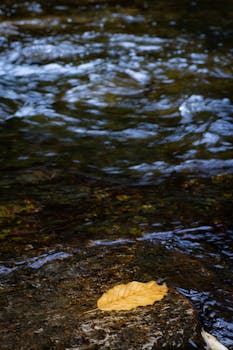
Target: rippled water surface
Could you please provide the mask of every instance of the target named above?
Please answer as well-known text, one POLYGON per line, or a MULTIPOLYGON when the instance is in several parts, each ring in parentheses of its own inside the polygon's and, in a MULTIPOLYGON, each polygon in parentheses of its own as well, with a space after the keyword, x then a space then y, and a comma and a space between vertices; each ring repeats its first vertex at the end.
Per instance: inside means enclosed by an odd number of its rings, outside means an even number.
POLYGON ((232 182, 233 162, 232 153, 233 117, 232 32, 233 3, 225 0, 220 2, 174 1, 159 2, 133 1, 131 5, 125 1, 93 4, 83 1, 52 2, 1 1, 0 8, 0 155, 2 199, 3 239, 7 243, 0 269, 0 273, 5 274, 17 269, 21 263, 39 267, 51 260, 63 258, 66 253, 53 251, 47 255, 37 253, 27 261, 18 256, 15 263, 9 253, 11 244, 30 250, 41 240, 43 244, 59 239, 89 239, 96 244, 115 244, 134 239, 162 242, 169 249, 177 249, 200 261, 215 272, 214 285, 206 291, 203 285, 197 288, 179 286, 180 291, 191 299, 202 316, 202 322, 230 347, 233 343, 231 318, 233 306, 230 296, 231 290, 232 228, 232 182), (26 213, 26 217, 17 221, 17 217, 26 213), (59 231, 59 227, 65 228, 66 233, 59 231), (75 176, 81 176, 82 180, 76 180, 75 176), (93 185, 91 181, 100 181, 93 185))
MULTIPOLYGON (((136 178, 140 181, 153 181, 159 173, 163 176, 173 172, 194 171, 205 174, 232 171, 233 164, 230 158, 233 108, 231 97, 232 77, 231 73, 232 53, 227 41, 230 24, 225 17, 218 26, 210 23, 203 33, 198 27, 198 23, 192 23, 191 10, 196 11, 201 21, 207 9, 194 4, 176 9, 171 5, 167 12, 152 6, 152 10, 133 7, 114 7, 76 8, 55 6, 53 14, 44 13, 43 6, 34 2, 23 16, 16 4, 12 14, 2 4, 0 71, 1 105, 3 165, 20 168, 41 162, 61 166, 74 163, 79 169, 94 173, 136 178), (17 147, 9 150, 8 129, 17 142, 17 147), (181 10, 188 11, 183 19, 181 10)), ((220 17, 212 17, 214 22, 220 17)))

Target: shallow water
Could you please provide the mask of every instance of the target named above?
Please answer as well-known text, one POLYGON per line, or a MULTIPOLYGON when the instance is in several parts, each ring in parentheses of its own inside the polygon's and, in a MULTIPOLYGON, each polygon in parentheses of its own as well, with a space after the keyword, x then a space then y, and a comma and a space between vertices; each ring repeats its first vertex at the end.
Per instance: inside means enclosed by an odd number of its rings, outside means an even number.
POLYGON ((231 318, 233 305, 230 299, 232 271, 232 177, 233 163, 232 154, 233 114, 232 87, 232 23, 233 7, 230 1, 209 4, 186 1, 167 2, 157 1, 154 5, 141 1, 133 1, 131 5, 118 4, 80 5, 63 1, 46 4, 42 1, 25 2, 3 1, 0 5, 0 135, 1 193, 3 228, 1 235, 3 257, 0 270, 4 275, 24 264, 33 268, 63 257, 64 251, 40 253, 41 246, 51 246, 58 242, 102 244, 120 244, 122 240, 143 240, 162 243, 169 249, 177 249, 203 264, 215 276, 214 283, 210 286, 182 282, 176 287, 194 303, 205 327, 231 348, 233 343, 231 318))

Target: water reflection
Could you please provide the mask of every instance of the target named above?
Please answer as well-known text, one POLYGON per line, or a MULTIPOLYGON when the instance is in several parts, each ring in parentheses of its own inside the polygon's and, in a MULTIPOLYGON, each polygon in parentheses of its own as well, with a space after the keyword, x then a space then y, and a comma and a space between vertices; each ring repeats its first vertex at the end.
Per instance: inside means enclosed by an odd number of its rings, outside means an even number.
POLYGON ((65 259, 71 256, 71 254, 70 253, 62 252, 49 251, 49 252, 36 257, 28 258, 24 260, 20 260, 14 261, 12 258, 12 261, 0 261, 0 276, 8 274, 18 269, 27 267, 33 269, 38 269, 42 267, 44 265, 53 261, 65 259))
MULTIPOLYGON (((54 153, 60 156, 59 145, 70 139, 70 149, 75 145, 79 150, 79 166, 84 170, 91 167, 97 171, 111 175, 117 173, 129 177, 137 178, 143 182, 152 180, 159 174, 178 172, 191 169, 206 173, 216 173, 232 169, 232 161, 224 158, 224 152, 231 150, 230 136, 233 130, 231 117, 233 107, 228 96, 222 98, 210 97, 206 94, 189 94, 190 86, 201 91, 211 76, 228 69, 230 63, 228 57, 218 61, 211 53, 201 51, 198 43, 190 42, 184 37, 180 36, 170 39, 146 34, 140 35, 124 33, 113 33, 85 30, 86 20, 81 25, 83 33, 64 34, 59 26, 64 19, 58 17, 53 18, 26 20, 17 20, 12 23, 14 30, 5 32, 4 38, 9 44, 1 50, 0 59, 0 95, 2 99, 1 107, 3 122, 13 118, 24 118, 24 138, 22 142, 26 144, 27 134, 35 133, 33 143, 40 144, 41 157, 54 153), (52 150, 47 143, 41 144, 36 131, 38 124, 44 135, 58 139, 52 150), (94 138, 93 154, 86 157, 87 138, 94 138), (53 29, 54 35, 41 35, 40 29, 49 26, 53 29), (20 41, 13 36, 16 27, 22 36, 20 41), (26 29, 31 31, 31 35, 22 34, 26 29)), ((21 166, 20 157, 13 160, 17 168, 21 166)), ((75 157, 68 160, 77 162, 77 155, 75 157)), ((109 21, 108 17, 101 20, 109 21)), ((73 23, 71 18, 69 26, 73 23)), ((3 22, 2 29, 6 27, 3 22)), ((31 156, 27 155, 29 162, 31 156)))

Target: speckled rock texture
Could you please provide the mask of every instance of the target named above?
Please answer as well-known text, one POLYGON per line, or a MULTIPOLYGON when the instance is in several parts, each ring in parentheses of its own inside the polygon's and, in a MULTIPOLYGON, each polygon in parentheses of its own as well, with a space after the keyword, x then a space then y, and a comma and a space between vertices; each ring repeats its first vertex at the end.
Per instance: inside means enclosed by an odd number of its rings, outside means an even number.
POLYGON ((98 349, 146 349, 175 348, 182 348, 184 343, 188 344, 191 328, 195 333, 196 325, 195 313, 189 302, 177 292, 171 291, 167 297, 163 301, 156 303, 152 306, 138 308, 128 312, 113 312, 109 313, 97 312, 90 316, 86 316, 80 323, 80 327, 75 333, 76 337, 87 344, 83 346, 77 343, 79 349, 95 348, 98 349))
MULTIPOLYGON (((0 306, 1 312, 1 320, 0 333, 2 350, 46 349, 117 350, 194 349, 192 345, 198 336, 199 330, 196 314, 192 304, 171 285, 172 277, 168 267, 178 261, 182 255, 176 252, 172 252, 160 246, 147 247, 142 241, 135 243, 126 243, 116 246, 112 245, 88 246, 82 248, 58 246, 53 251, 43 252, 41 256, 42 261, 38 260, 32 264, 30 256, 13 271, 1 278, 0 306), (135 280, 145 282, 155 278, 158 282, 166 281, 169 288, 169 293, 164 299, 151 306, 139 307, 130 311, 117 311, 106 312, 95 309, 97 300, 101 294, 116 284, 129 282, 135 280), (144 259, 148 264, 143 265, 144 259)), ((184 260, 180 263, 185 268, 184 260)))

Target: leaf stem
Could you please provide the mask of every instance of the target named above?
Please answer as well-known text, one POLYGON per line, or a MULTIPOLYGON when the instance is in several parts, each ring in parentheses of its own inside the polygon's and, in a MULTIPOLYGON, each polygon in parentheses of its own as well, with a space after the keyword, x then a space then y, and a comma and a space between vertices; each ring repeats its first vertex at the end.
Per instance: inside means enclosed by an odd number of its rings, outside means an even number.
POLYGON ((94 312, 95 311, 99 310, 100 309, 97 308, 93 309, 86 311, 80 314, 82 315, 94 312))

